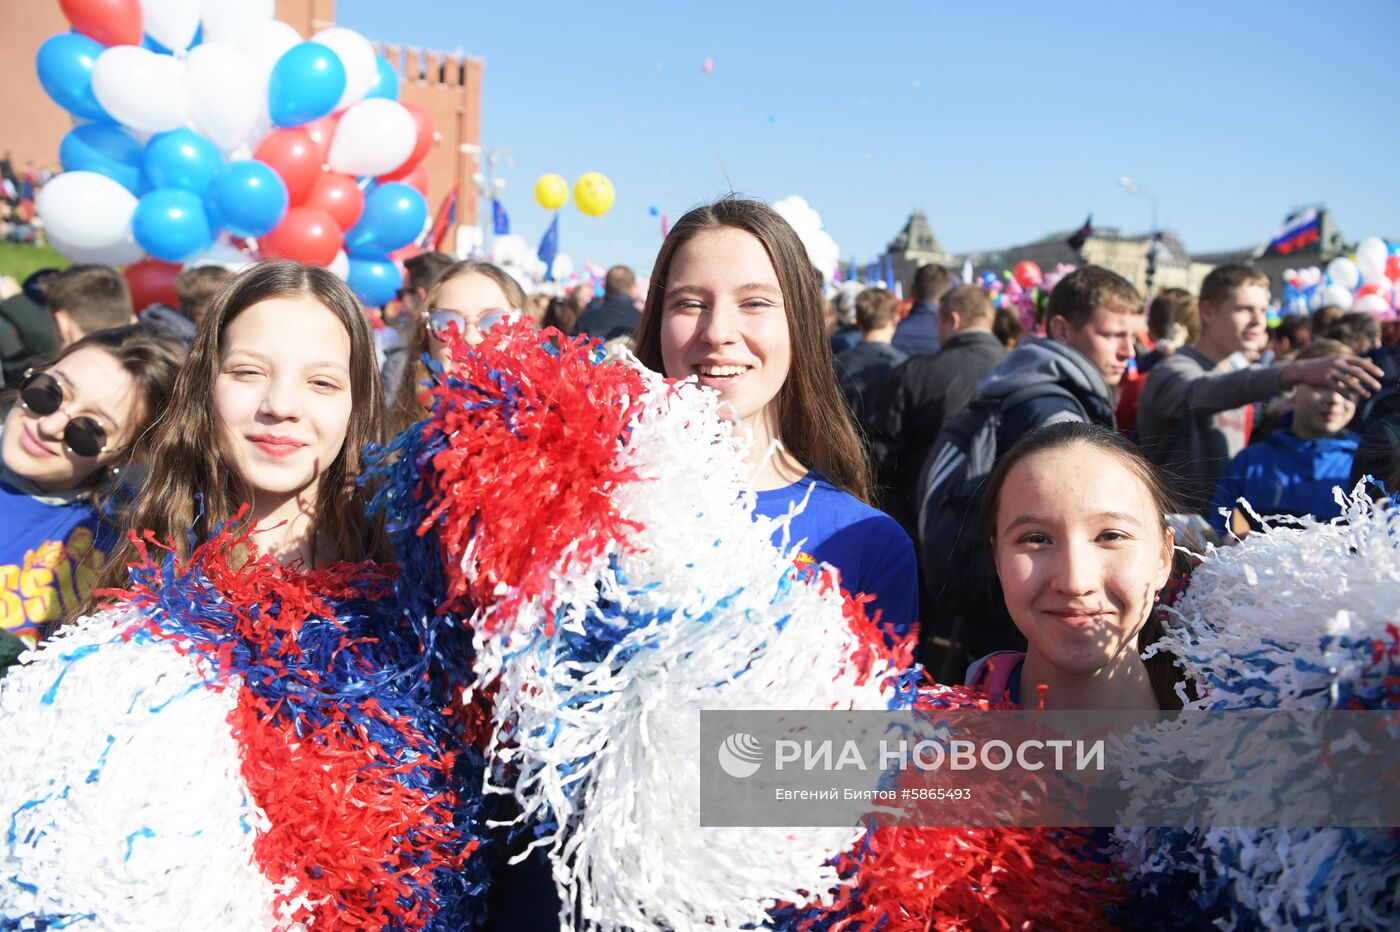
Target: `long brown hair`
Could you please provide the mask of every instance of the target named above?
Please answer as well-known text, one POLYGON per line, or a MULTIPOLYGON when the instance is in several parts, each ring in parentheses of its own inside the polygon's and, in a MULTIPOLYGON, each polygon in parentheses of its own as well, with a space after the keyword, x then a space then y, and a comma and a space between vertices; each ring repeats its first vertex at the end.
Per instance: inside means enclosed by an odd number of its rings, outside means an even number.
POLYGON ((499 286, 513 308, 525 311, 526 297, 522 287, 508 272, 489 262, 468 260, 457 262, 443 270, 427 291, 414 326, 412 342, 408 348, 409 356, 388 415, 390 435, 396 434, 425 417, 426 413, 419 399, 430 377, 423 358, 429 351, 428 311, 434 306, 443 287, 451 280, 473 274, 485 276, 499 286))
POLYGON ((864 501, 869 501, 871 478, 869 461, 850 419, 835 378, 831 350, 825 327, 825 302, 820 278, 796 232, 775 210, 759 201, 728 196, 689 211, 672 227, 661 248, 652 273, 642 316, 634 337, 635 353, 641 362, 656 371, 665 373, 661 347, 661 325, 670 266, 677 251, 696 234, 720 228, 734 228, 750 234, 762 243, 775 270, 782 293, 791 344, 791 367, 777 397, 777 439, 805 467, 817 470, 837 486, 864 501))
MULTIPOLYGON (((302 297, 316 301, 336 315, 349 333, 352 404, 345 441, 338 455, 320 476, 316 496, 316 509, 310 532, 312 553, 324 552, 333 559, 356 560, 387 555, 381 532, 364 516, 362 492, 356 485, 366 444, 382 441, 383 405, 370 325, 360 305, 343 281, 325 269, 284 260, 258 264, 232 278, 214 297, 175 382, 171 401, 150 431, 143 455, 153 466, 127 528, 140 532, 153 532, 157 540, 172 544, 180 557, 188 555, 190 530, 202 541, 235 515, 252 496, 221 455, 221 432, 213 402, 214 386, 221 368, 223 334, 231 321, 246 309, 268 299, 302 297)), ((120 588, 127 583, 127 565, 138 557, 134 544, 125 539, 103 570, 96 588, 120 588)))
MULTIPOLYGON (((1080 422, 1062 422, 1033 430, 1021 437, 998 461, 988 481, 981 506, 981 520, 995 542, 996 517, 1001 492, 1012 469, 1020 462, 1036 454, 1082 444, 1113 456, 1145 486, 1157 514, 1164 547, 1170 543, 1168 515, 1180 512, 1180 507, 1155 467, 1137 447, 1118 433, 1096 424, 1080 422)), ((1171 653, 1160 651, 1144 661, 1154 694, 1160 707, 1165 710, 1179 710, 1183 705, 1174 688, 1183 678, 1171 653)), ((1164 636, 1164 630, 1155 607, 1150 613, 1138 636, 1137 647, 1140 654, 1164 636)), ((1093 481, 1093 477, 1086 476, 1084 481, 1093 481)), ((1180 565, 1172 558, 1173 567, 1180 565)))
MULTIPOLYGON (((51 360, 35 368, 37 372, 47 370, 77 352, 88 348, 99 349, 111 356, 131 378, 134 386, 134 401, 128 442, 112 453, 107 462, 119 465, 130 460, 157 414, 164 409, 181 364, 180 347, 151 328, 143 325, 127 325, 93 332, 67 346, 51 360)), ((99 499, 104 490, 98 480, 104 473, 104 468, 95 468, 93 475, 83 482, 93 484, 93 506, 104 509, 99 499)), ((0 409, 7 410, 18 397, 18 388, 0 393, 0 409)))

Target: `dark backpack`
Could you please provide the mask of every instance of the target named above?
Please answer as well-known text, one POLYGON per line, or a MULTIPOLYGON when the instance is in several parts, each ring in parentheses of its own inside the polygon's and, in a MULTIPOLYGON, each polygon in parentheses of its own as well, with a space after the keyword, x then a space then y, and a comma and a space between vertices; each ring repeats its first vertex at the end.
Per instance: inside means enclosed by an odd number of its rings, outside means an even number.
MULTIPOLYGON (((984 491, 1002 447, 1000 435, 1008 413, 1026 402, 1053 396, 1069 399, 1085 421, 1090 419, 1076 395, 1055 382, 1041 382, 1021 388, 1001 398, 978 399, 947 423, 939 435, 920 475, 918 510, 921 567, 928 592, 939 618, 923 620, 949 623, 960 617, 975 625, 989 620, 981 617, 988 607, 1001 604, 999 598, 993 600, 990 546, 978 516, 984 491)), ((1007 438, 1007 446, 1017 438, 1007 438)))

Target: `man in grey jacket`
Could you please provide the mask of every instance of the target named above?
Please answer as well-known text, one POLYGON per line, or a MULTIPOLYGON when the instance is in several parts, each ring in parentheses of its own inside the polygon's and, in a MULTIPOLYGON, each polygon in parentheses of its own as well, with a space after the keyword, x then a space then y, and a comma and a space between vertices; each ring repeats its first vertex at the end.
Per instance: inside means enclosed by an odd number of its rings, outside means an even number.
POLYGON ((1213 270, 1203 282, 1199 302, 1201 333, 1196 341, 1155 365, 1144 385, 1139 404, 1138 423, 1139 443, 1152 461, 1165 469, 1184 510, 1205 515, 1224 468, 1248 443, 1253 424, 1253 406, 1301 383, 1334 388, 1362 397, 1378 389, 1381 371, 1369 361, 1353 356, 1324 357, 1269 366, 1252 364, 1267 344, 1268 278, 1256 269, 1243 265, 1224 265, 1213 270))

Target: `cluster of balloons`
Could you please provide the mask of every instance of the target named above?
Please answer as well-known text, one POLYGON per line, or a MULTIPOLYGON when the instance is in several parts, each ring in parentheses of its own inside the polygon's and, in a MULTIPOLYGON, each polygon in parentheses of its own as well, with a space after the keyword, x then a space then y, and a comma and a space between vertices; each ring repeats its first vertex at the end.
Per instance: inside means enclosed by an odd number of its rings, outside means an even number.
POLYGON ((1060 262, 1050 274, 1044 274, 1038 264, 1029 260, 1024 260, 1000 274, 989 270, 980 273, 976 282, 988 293, 995 307, 1016 310, 1021 324, 1029 335, 1044 335, 1044 311, 1049 292, 1059 280, 1074 270, 1075 266, 1060 262))
MULTIPOLYGON (((573 200, 583 213, 595 217, 603 216, 611 209, 615 201, 615 190, 609 178, 599 172, 587 172, 578 178, 573 187, 573 200)), ((570 190, 567 180, 556 173, 548 173, 539 177, 535 185, 534 192, 537 203, 546 210, 558 210, 569 200, 570 190)))
POLYGON ((339 270, 367 306, 387 304, 403 281, 393 255, 416 241, 427 222, 425 157, 435 138, 433 123, 425 109, 398 101, 398 77, 391 63, 354 30, 330 27, 304 42, 293 27, 275 19, 275 0, 59 0, 75 31, 49 37, 38 51, 36 66, 43 89, 76 121, 58 152, 64 172, 43 186, 36 205, 51 245, 73 261, 114 265, 225 262, 230 255, 290 258, 339 270))
MULTIPOLYGON (((1362 311, 1388 317, 1393 316, 1400 307, 1400 243, 1389 243, 1377 237, 1371 237, 1360 241, 1353 256, 1337 256, 1326 267, 1326 283, 1322 293, 1322 303, 1341 307, 1353 311, 1362 311)), ((1291 272, 1298 276, 1296 270, 1285 270, 1284 277, 1287 285, 1291 272)))

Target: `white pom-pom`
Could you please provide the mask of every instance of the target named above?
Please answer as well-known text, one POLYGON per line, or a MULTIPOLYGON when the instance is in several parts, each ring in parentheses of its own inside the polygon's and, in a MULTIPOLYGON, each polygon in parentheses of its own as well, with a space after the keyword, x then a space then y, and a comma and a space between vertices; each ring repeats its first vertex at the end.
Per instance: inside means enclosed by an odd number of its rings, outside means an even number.
POLYGON ((265 930, 276 926, 273 886, 253 861, 254 834, 267 820, 249 797, 240 774, 239 751, 227 724, 237 696, 236 682, 220 689, 197 654, 182 655, 170 644, 139 633, 125 641, 121 634, 143 619, 135 609, 122 609, 83 619, 30 653, 0 681, 0 907, 0 925, 46 920, 74 929, 144 930, 173 929, 265 930))

